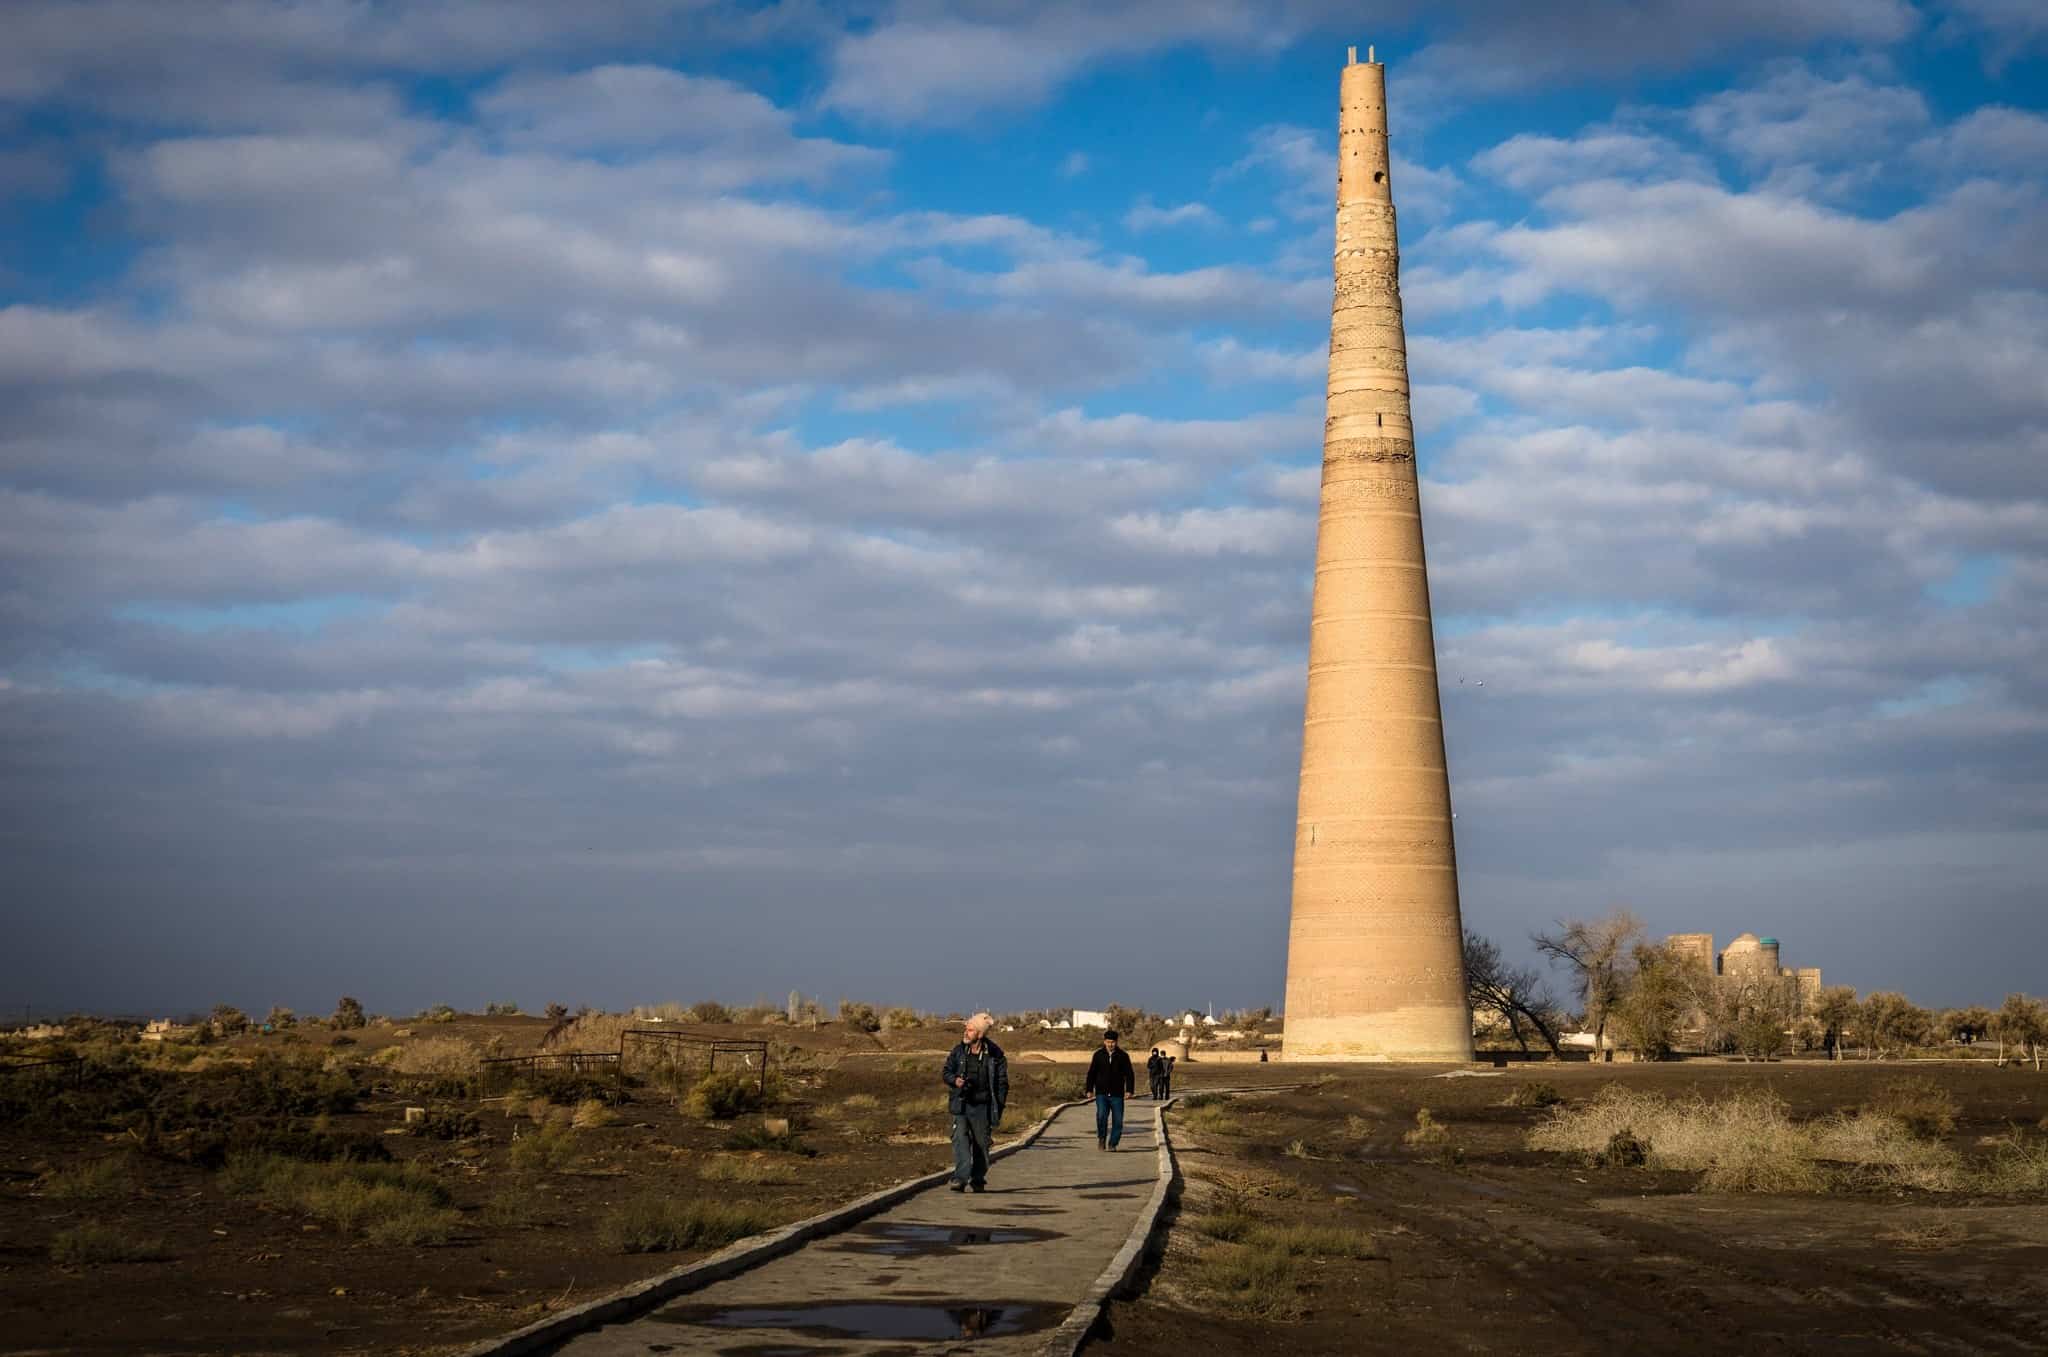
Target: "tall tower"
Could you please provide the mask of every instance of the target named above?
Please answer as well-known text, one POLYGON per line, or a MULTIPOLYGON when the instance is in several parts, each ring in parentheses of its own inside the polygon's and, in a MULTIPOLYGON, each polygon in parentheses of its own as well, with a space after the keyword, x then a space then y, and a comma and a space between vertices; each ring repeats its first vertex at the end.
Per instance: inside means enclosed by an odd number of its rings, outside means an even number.
POLYGON ((1289 1059, 1464 1061, 1472 1058, 1449 793, 1418 498, 1388 150, 1384 65, 1358 62, 1353 48, 1342 75, 1331 349, 1285 1004, 1284 1051, 1289 1059))

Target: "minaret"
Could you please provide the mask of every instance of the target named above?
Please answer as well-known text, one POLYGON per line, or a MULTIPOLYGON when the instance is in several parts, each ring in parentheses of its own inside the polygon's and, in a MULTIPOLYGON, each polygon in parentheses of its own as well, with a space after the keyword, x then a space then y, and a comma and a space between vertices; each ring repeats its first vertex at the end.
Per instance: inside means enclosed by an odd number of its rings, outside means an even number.
POLYGON ((1468 1061, 1471 1047, 1448 783, 1417 486, 1388 150, 1384 65, 1357 61, 1354 47, 1342 75, 1331 348, 1285 1003, 1284 1052, 1290 1060, 1468 1061))

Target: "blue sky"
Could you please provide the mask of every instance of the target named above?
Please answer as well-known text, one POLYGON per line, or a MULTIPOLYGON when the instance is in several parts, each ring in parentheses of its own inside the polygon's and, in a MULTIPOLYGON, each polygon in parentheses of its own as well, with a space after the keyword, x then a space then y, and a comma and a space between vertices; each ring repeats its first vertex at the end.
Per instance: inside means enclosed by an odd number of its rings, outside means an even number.
POLYGON ((0 998, 50 1007, 174 1008, 213 1003, 637 1002, 813 993, 937 1007, 1277 1002, 1281 986, 1327 323, 1336 76, 1351 43, 1388 62, 1410 354, 1467 923, 1510 946, 1555 917, 1629 905, 1660 931, 1767 932, 1836 980, 1948 1004, 2043 988, 2048 538, 2047 22, 2035 5, 1844 0, 1808 5, 1190 5, 686 5, 16 4, 0 79, 0 762, 18 938, 0 965, 0 998))

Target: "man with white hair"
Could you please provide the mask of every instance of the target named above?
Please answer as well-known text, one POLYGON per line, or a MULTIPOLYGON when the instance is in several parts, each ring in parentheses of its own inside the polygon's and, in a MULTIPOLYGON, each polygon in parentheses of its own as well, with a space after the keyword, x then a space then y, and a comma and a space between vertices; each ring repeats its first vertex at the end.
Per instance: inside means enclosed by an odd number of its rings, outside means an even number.
POLYGON ((964 1022, 962 1039, 947 1056, 942 1077, 948 1089, 955 1165, 950 1191, 984 1191, 992 1135, 1000 1123, 1009 1091, 1006 1056, 987 1035, 994 1022, 987 1012, 978 1012, 964 1022))

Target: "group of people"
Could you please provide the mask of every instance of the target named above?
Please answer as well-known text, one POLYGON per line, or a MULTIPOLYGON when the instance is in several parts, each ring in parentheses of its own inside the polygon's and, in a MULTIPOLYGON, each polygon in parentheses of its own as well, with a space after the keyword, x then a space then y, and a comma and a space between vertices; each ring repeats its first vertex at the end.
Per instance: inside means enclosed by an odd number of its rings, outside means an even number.
MULTIPOLYGON (((1001 1122, 1010 1089, 1005 1053, 988 1035, 994 1019, 983 1011, 964 1021, 962 1038, 948 1055, 941 1074, 948 1091, 955 1164, 950 1190, 984 1192, 992 1137, 1001 1122)), ((1095 1100, 1098 1151, 1117 1150, 1122 1134, 1125 1097, 1135 1094, 1135 1077, 1130 1055, 1121 1048, 1117 1030, 1105 1031, 1101 1048, 1092 1055, 1083 1094, 1095 1100)), ((1170 1096, 1174 1057, 1155 1047, 1147 1061, 1150 1097, 1158 1101, 1170 1096)))

